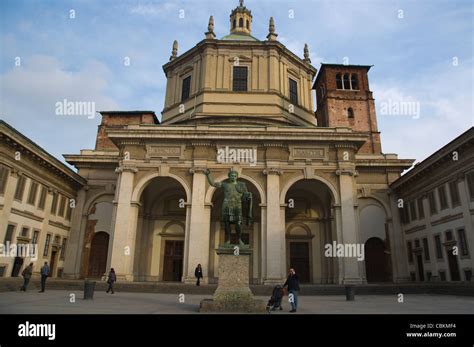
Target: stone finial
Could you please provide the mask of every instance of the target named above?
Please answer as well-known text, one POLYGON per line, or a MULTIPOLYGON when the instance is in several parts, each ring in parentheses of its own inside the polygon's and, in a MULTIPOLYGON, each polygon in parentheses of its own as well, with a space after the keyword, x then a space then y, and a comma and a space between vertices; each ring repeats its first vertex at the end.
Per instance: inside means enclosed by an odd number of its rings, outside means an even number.
POLYGON ((172 55, 170 57, 170 61, 173 60, 177 58, 178 48, 178 42, 176 39, 173 43, 172 50, 172 55))
POLYGON ((239 0, 239 3, 240 7, 243 7, 244 0, 239 0))
POLYGON ((309 51, 308 46, 305 42, 304 51, 304 61, 307 63, 311 63, 311 61, 309 57, 309 51))
POLYGON ((210 16, 208 26, 208 31, 204 34, 206 35, 206 39, 215 39, 216 36, 214 32, 214 20, 213 16, 210 16))
POLYGON ((275 33, 275 25, 274 18, 272 17, 270 17, 269 24, 269 34, 267 35, 267 39, 270 41, 274 41, 278 35, 278 34, 275 33))

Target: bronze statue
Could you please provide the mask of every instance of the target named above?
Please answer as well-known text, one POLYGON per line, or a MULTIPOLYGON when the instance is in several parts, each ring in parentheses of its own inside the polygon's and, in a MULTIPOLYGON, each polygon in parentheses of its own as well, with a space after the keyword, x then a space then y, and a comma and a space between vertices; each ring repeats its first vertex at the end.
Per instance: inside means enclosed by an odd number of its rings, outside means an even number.
POLYGON ((238 244, 245 247, 245 244, 241 238, 242 210, 242 201, 249 201, 249 208, 247 218, 247 225, 252 225, 252 193, 248 191, 245 183, 237 180, 238 176, 237 172, 233 170, 229 172, 227 180, 220 182, 214 182, 210 174, 208 168, 205 172, 207 179, 210 185, 224 190, 224 199, 222 207, 222 212, 221 219, 224 223, 225 227, 225 245, 231 245, 231 224, 235 224, 235 228, 238 240, 238 244))

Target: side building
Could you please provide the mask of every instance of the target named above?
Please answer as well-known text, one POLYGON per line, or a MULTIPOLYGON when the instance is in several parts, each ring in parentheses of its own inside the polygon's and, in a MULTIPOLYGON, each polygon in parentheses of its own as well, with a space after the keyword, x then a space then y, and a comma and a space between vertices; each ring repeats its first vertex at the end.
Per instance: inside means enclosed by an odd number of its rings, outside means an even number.
POLYGON ((17 277, 29 262, 34 262, 33 274, 38 275, 42 265, 46 260, 50 264, 52 277, 61 277, 64 265, 76 193, 84 186, 85 180, 25 136, 3 121, 0 121, 0 242, 4 244, 0 258, 0 277, 17 277), (35 254, 18 252, 26 244, 38 246, 35 254))
POLYGON ((474 127, 470 129, 417 165, 403 176, 390 185, 395 192, 404 208, 400 209, 402 230, 407 252, 407 260, 411 281, 472 281, 472 275, 474 264, 474 127))

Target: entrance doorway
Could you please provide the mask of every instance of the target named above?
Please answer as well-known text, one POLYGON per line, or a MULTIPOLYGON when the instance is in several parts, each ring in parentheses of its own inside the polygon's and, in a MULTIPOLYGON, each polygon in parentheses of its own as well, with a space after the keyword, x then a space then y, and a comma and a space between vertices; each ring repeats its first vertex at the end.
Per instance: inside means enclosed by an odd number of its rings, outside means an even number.
POLYGON ((419 281, 424 281, 424 273, 423 258, 421 253, 416 255, 417 263, 418 275, 419 281))
POLYGON ((290 268, 293 268, 298 276, 300 283, 309 283, 310 279, 309 242, 290 242, 290 268))
POLYGON ((23 264, 24 260, 22 257, 15 257, 14 263, 13 265, 12 272, 11 276, 13 277, 17 277, 19 274, 21 268, 23 264))
POLYGON ((165 241, 165 246, 163 272, 163 281, 181 281, 182 276, 183 264, 184 241, 170 240, 165 241))
POLYGON ((458 264, 457 256, 454 254, 452 249, 447 251, 448 257, 448 261, 451 278, 451 281, 460 281, 460 274, 458 264))
POLYGON ((108 233, 104 232, 97 232, 94 236, 91 245, 90 257, 89 264, 88 273, 88 277, 93 278, 99 278, 103 276, 106 271, 108 250, 109 238, 108 233))
POLYGON ((54 277, 55 268, 56 264, 57 253, 57 249, 53 248, 52 252, 51 253, 50 265, 49 263, 50 270, 48 276, 49 277, 54 277))
POLYGON ((390 280, 390 274, 388 268, 387 255, 385 252, 385 243, 380 238, 374 237, 368 240, 365 244, 365 260, 366 274, 367 282, 385 282, 390 280))

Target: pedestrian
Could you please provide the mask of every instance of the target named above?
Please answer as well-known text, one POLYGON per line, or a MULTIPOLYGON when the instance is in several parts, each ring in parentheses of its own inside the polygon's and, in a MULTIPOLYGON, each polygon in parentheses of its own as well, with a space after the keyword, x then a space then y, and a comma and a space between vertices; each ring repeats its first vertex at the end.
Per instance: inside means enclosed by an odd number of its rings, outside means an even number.
POLYGON ((108 278, 107 282, 108 284, 108 288, 106 292, 107 293, 109 293, 110 290, 112 295, 113 293, 114 295, 113 285, 115 281, 116 283, 116 275, 114 269, 115 268, 111 268, 109 274, 108 273, 108 278))
POLYGON ((289 275, 285 283, 284 282, 284 287, 288 287, 289 296, 289 300, 292 309, 288 312, 293 312, 291 313, 297 312, 298 298, 298 293, 300 289, 298 277, 295 272, 294 268, 290 268, 289 271, 289 275))
POLYGON ((195 270, 195 276, 197 279, 196 286, 200 286, 200 279, 203 278, 203 274, 201 264, 198 264, 195 270))
POLYGON ((47 261, 46 260, 43 266, 40 271, 41 277, 41 290, 38 292, 44 292, 45 290, 46 279, 48 278, 50 271, 47 261))
POLYGON ((32 275, 33 267, 33 263, 31 263, 23 270, 22 275, 24 279, 24 282, 21 288, 20 289, 21 291, 25 291, 26 292, 30 279, 32 275))

